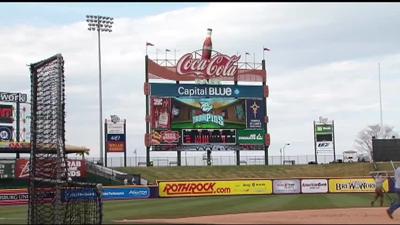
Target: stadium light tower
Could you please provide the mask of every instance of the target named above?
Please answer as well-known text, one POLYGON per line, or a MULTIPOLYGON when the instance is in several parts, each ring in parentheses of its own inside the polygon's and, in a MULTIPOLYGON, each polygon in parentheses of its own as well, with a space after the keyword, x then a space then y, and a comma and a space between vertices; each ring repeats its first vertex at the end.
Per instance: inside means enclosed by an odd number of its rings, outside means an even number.
POLYGON ((99 67, 99 111, 100 135, 100 160, 102 165, 104 165, 103 158, 103 127, 102 106, 102 88, 101 67, 101 62, 100 37, 100 33, 103 32, 112 32, 113 19, 112 17, 108 17, 96 15, 88 15, 86 16, 86 20, 88 23, 88 30, 91 31, 97 31, 98 35, 98 45, 99 67))
POLYGON ((280 149, 281 157, 281 163, 283 166, 283 163, 285 155, 284 151, 286 146, 290 145, 290 143, 285 143, 285 145, 280 149))

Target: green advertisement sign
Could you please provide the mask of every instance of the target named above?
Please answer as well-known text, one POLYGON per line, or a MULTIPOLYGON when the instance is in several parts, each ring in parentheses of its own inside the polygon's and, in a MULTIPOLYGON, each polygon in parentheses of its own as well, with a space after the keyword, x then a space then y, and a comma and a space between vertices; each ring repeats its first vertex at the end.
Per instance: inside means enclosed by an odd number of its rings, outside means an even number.
POLYGON ((15 176, 15 161, 13 160, 0 160, 0 178, 14 178, 15 176))
POLYGON ((333 133, 333 126, 329 124, 324 124, 318 125, 317 123, 315 131, 316 134, 329 134, 333 133))
POLYGON ((238 144, 251 145, 264 145, 265 143, 265 131, 263 130, 238 130, 237 132, 237 136, 238 144))

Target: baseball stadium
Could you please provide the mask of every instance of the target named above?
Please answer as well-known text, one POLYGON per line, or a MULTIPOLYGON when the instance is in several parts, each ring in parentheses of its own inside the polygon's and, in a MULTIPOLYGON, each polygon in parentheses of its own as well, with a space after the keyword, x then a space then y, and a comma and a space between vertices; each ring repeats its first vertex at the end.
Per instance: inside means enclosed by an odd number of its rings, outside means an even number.
MULTIPOLYGON (((31 82, 30 127, 30 140, 14 140, 12 133, 3 129, 0 153, 17 153, 16 159, 0 160, 0 224, 212 224, 400 224, 400 213, 387 214, 387 208, 396 201, 394 171, 400 164, 400 154, 395 150, 399 145, 398 139, 393 139, 391 144, 374 142, 374 159, 368 162, 318 164, 317 162, 304 165, 269 165, 268 154, 271 138, 268 128, 269 117, 267 113, 269 92, 265 61, 249 64, 241 61, 241 55, 229 55, 213 50, 211 35, 212 29, 208 29, 202 49, 184 54, 175 62, 152 59, 146 54, 144 59, 145 79, 143 89, 146 100, 146 131, 143 145, 146 149, 146 161, 144 166, 126 166, 116 167, 107 166, 107 153, 120 152, 126 154, 126 121, 115 117, 105 121, 104 138, 106 161, 94 162, 85 159, 85 155, 90 149, 65 144, 65 100, 64 63, 62 55, 58 54, 30 65, 31 82), (212 164, 213 149, 222 149, 236 152, 236 165, 225 166, 212 164), (182 166, 181 153, 187 151, 205 151, 206 166, 182 166), (158 152, 167 151, 176 153, 176 166, 154 166, 150 156, 151 151, 158 152), (262 151, 264 155, 263 165, 241 165, 240 155, 241 151, 262 151), (386 174, 381 183, 380 202, 375 197, 378 187, 376 179, 377 174, 386 174), (68 157, 71 153, 83 155, 79 160, 68 157), (20 158, 21 153, 29 154, 30 158, 20 158)), ((314 124, 315 148, 331 146, 325 143, 334 142, 332 124, 322 121, 314 124)), ((1 113, 3 124, 15 117, 13 113, 1 113)), ((88 21, 97 24, 98 17, 88 15, 88 21)), ((7 104, 17 104, 16 115, 20 116, 19 101, 7 104)), ((2 109, 11 108, 1 105, 2 109)))

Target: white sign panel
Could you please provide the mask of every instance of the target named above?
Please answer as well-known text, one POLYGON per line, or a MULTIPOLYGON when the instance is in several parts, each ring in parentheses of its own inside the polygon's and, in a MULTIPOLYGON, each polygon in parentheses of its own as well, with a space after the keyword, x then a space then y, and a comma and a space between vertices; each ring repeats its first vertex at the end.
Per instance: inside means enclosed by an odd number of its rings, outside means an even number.
POLYGON ((112 123, 107 123, 107 134, 124 134, 124 122, 113 123, 111 122, 112 123))
POLYGON ((303 179, 301 182, 301 189, 302 193, 327 193, 328 191, 328 183, 327 179, 303 179))
POLYGON ((316 147, 317 151, 333 151, 333 142, 331 141, 323 141, 321 142, 316 142, 316 147))
POLYGON ((300 193, 300 180, 296 179, 292 179, 294 180, 273 180, 273 193, 278 194, 296 193, 300 193))

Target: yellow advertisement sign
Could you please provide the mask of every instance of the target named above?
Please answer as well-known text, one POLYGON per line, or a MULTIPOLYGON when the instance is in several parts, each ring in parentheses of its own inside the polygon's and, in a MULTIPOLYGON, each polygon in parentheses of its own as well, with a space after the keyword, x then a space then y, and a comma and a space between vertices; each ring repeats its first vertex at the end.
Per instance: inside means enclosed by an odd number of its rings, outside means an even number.
MULTIPOLYGON (((329 192, 374 192, 375 190, 375 180, 372 178, 355 178, 353 179, 329 179, 329 192)), ((388 180, 385 180, 383 184, 384 191, 387 192, 389 188, 388 180)))
POLYGON ((272 180, 233 180, 231 181, 190 181, 168 182, 159 182, 159 197, 195 196, 225 195, 239 195, 262 194, 272 194, 272 180))

